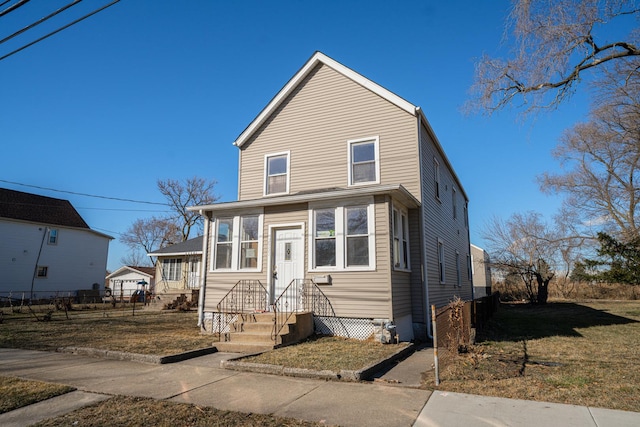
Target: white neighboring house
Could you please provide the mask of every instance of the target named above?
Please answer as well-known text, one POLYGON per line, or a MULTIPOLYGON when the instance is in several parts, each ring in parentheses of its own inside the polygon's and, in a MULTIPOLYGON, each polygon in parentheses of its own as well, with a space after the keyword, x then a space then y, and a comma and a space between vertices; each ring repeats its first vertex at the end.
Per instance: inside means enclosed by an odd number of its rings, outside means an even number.
POLYGON ((127 266, 123 266, 106 277, 107 285, 111 292, 111 294, 118 302, 121 298, 127 301, 136 290, 148 291, 154 294, 155 284, 155 267, 127 266))
POLYGON ((21 297, 21 293, 34 293, 33 298, 45 298, 74 295, 79 290, 98 290, 103 286, 106 269, 109 243, 112 237, 91 229, 69 201, 0 188, 0 272, 0 296, 7 297, 11 293, 13 297, 21 297))
POLYGON ((470 244, 472 261, 472 275, 474 290, 474 298, 480 298, 491 294, 491 284, 490 257, 485 250, 473 244, 470 244))

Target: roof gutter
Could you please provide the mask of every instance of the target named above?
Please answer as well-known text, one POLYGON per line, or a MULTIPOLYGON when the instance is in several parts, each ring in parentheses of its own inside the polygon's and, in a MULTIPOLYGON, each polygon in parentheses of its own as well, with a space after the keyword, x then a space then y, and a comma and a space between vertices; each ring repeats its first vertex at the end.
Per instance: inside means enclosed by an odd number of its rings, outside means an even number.
POLYGON ((230 202, 225 202, 207 205, 188 207, 186 210, 204 212, 204 211, 217 212, 224 212, 242 209, 261 208, 271 206, 279 206, 297 203, 303 203, 344 198, 350 198, 362 196, 368 196, 384 194, 390 194, 397 199, 402 202, 409 208, 420 207, 420 202, 400 184, 389 184, 387 185, 378 185, 344 189, 344 188, 324 192, 298 193, 291 195, 246 200, 230 202))

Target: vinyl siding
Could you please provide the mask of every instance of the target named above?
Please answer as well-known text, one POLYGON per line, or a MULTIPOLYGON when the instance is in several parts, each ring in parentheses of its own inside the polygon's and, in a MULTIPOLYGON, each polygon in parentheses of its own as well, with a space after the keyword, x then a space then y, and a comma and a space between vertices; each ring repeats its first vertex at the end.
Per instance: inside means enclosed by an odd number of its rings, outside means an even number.
POLYGON ((426 254, 427 262, 426 270, 429 290, 429 303, 438 307, 444 306, 456 295, 465 300, 472 300, 472 287, 467 275, 466 258, 470 250, 468 237, 469 233, 464 221, 464 197, 451 171, 428 133, 427 129, 423 126, 421 131, 422 163, 422 213, 424 217, 423 242, 426 254), (438 237, 443 241, 445 253, 445 283, 441 284, 439 279, 438 262, 438 237), (434 158, 438 161, 440 168, 440 199, 435 198, 435 181, 434 158), (456 286, 456 249, 460 254, 461 287, 456 286), (457 189, 458 202, 457 206, 458 214, 456 219, 453 218, 452 187, 457 189))
MULTIPOLYGON (((391 273, 393 304, 393 318, 396 319, 411 314, 412 310, 412 271, 397 270, 393 268, 394 262, 393 249, 393 241, 394 235, 392 210, 389 206, 389 214, 387 223, 389 228, 389 243, 388 247, 389 257, 389 262, 391 273)), ((411 258, 411 253, 412 249, 411 244, 411 235, 409 235, 409 265, 419 268, 419 263, 415 263, 411 258)), ((400 210, 408 213, 407 209, 397 202, 392 202, 392 206, 400 210)), ((409 224, 409 234, 411 231, 411 227, 409 224)))
POLYGON ((418 158, 416 118, 325 65, 319 65, 309 74, 253 136, 240 148, 239 201, 264 197, 264 160, 266 154, 290 151, 290 193, 325 188, 348 186, 348 140, 378 136, 380 155, 380 184, 402 184, 419 199, 419 164, 414 160, 418 158))
MULTIPOLYGON (((329 273, 332 277, 332 285, 320 287, 331 302, 337 316, 361 318, 392 318, 393 314, 391 310, 391 290, 389 238, 389 211, 386 196, 378 196, 374 199, 375 207, 376 229, 376 271, 342 271, 329 273)), ((313 275, 326 273, 309 273, 313 275)))
POLYGON ((39 224, 21 221, 0 219, 0 238, 3 242, 0 246, 0 292, 4 293, 8 292, 31 291, 35 264, 48 267, 47 278, 36 278, 33 282, 33 290, 38 297, 47 298, 60 292, 92 289, 94 282, 104 286, 109 239, 87 229, 71 228, 39 224), (46 241, 41 245, 47 227, 58 230, 58 243, 50 246, 46 241))
MULTIPOLYGON (((246 279, 259 280, 268 290, 269 284, 267 278, 269 255, 269 226, 304 223, 305 231, 305 278, 311 278, 318 275, 331 274, 333 284, 320 286, 329 299, 337 315, 345 317, 382 318, 392 318, 391 307, 389 236, 388 220, 389 216, 388 204, 384 196, 377 196, 374 200, 376 231, 376 269, 372 271, 309 271, 308 259, 308 240, 311 235, 308 223, 309 214, 307 204, 290 205, 265 208, 264 215, 262 272, 235 271, 231 272, 207 272, 205 300, 205 311, 214 311, 218 303, 239 280, 246 279)), ((208 254, 208 261, 211 261, 211 254, 208 254)))
POLYGON ((409 211, 409 235, 411 271, 411 311, 414 323, 421 323, 425 322, 425 290, 423 285, 422 274, 421 238, 420 209, 413 209, 409 211))

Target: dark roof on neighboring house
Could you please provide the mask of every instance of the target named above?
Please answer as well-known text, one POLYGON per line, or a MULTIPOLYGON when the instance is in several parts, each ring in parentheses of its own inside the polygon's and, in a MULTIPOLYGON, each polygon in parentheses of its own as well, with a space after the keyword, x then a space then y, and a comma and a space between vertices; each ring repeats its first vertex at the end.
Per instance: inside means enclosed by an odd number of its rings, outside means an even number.
POLYGON ((148 253, 149 256, 168 255, 187 254, 202 253, 203 236, 198 236, 200 237, 193 238, 177 244, 170 245, 164 248, 159 249, 155 251, 148 253))
POLYGON ((153 277, 155 276, 155 267, 137 266, 126 266, 132 269, 137 270, 150 276, 153 277))
POLYGON ((0 188, 0 217, 46 224, 73 227, 90 229, 90 228, 69 201, 12 190, 0 188))

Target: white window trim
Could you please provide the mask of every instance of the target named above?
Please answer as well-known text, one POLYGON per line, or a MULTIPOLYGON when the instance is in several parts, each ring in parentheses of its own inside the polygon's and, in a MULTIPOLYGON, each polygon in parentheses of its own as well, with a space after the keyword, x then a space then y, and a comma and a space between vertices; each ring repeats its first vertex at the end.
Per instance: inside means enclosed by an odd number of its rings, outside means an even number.
POLYGON ((437 242, 437 248, 438 268, 439 284, 446 284, 446 265, 445 248, 444 241, 438 237, 437 242), (440 251, 440 247, 442 247, 442 252, 440 251))
POLYGON ((248 211, 240 215, 229 215, 221 216, 211 221, 212 225, 210 228, 211 238, 211 249, 209 257, 209 273, 237 272, 260 272, 262 268, 263 234, 264 216, 262 212, 252 212, 248 211), (241 231, 240 229, 241 223, 241 217, 246 217, 249 216, 258 216, 258 243, 257 264, 257 268, 240 268, 241 231), (229 219, 233 218, 233 233, 231 237, 232 255, 231 268, 216 268, 215 266, 217 249, 218 219, 229 219))
POLYGON ((309 224, 307 239, 308 251, 308 272, 314 272, 357 271, 372 271, 376 269, 375 223, 375 207, 373 198, 364 198, 346 201, 330 202, 310 203, 308 212, 309 224), (368 224, 369 266, 354 266, 348 267, 346 264, 346 237, 345 209, 349 207, 355 207, 359 206, 367 206, 368 224), (329 266, 315 267, 315 241, 314 237, 315 227, 315 220, 314 211, 320 209, 326 209, 329 208, 336 208, 336 266, 329 266))
MULTIPOLYGON (((394 204, 392 208, 392 215, 397 211, 400 226, 399 247, 400 248, 399 259, 403 259, 404 255, 404 247, 403 243, 404 239, 404 235, 406 235, 406 246, 408 253, 406 254, 407 264, 406 266, 395 266, 395 259, 392 259, 393 267, 394 271, 402 271, 407 272, 411 271, 410 253, 411 253, 409 226, 409 218, 407 210, 399 205, 394 204), (404 225, 402 222, 402 216, 406 217, 406 223, 407 229, 404 231, 404 225)), ((393 241, 395 244, 396 234, 397 231, 392 217, 392 235, 393 241)), ((395 247, 394 249, 394 257, 395 255, 395 247)))
POLYGON ((290 189, 291 161, 290 151, 288 149, 287 151, 265 154, 264 159, 264 167, 263 196, 267 197, 277 195, 289 194, 290 189), (268 159, 272 157, 279 157, 281 156, 286 156, 287 160, 286 181, 286 188, 284 192, 274 193, 267 193, 268 181, 268 159))
POLYGON ((349 140, 347 142, 347 154, 348 182, 348 186, 358 186, 374 184, 380 184, 380 167, 379 144, 379 136, 374 136, 349 140), (376 178, 374 181, 370 181, 357 183, 353 183, 352 178, 352 170, 351 147, 353 144, 364 143, 367 142, 374 142, 375 164, 375 170, 376 178))

